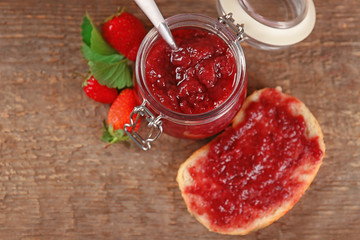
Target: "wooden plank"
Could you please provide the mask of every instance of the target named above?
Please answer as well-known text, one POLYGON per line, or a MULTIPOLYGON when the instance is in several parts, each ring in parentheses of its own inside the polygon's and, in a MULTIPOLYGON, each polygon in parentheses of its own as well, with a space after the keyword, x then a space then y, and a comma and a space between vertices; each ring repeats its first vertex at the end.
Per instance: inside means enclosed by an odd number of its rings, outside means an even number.
MULTIPOLYGON (((61 0, 57 1, 36 0, 32 1, 12 0, 1 0, 0 6, 0 239, 195 239, 240 239, 235 236, 224 236, 209 232, 188 214, 175 181, 178 166, 194 151, 208 141, 179 140, 164 134, 149 152, 141 152, 134 146, 119 144, 106 148, 100 140, 102 121, 106 116, 109 107, 95 102, 87 98, 81 89, 82 79, 72 73, 88 71, 79 50, 81 44, 80 29, 81 19, 87 10, 98 24, 115 11, 118 5, 126 5, 150 30, 151 24, 132 1, 61 0)), ((315 4, 317 9, 317 22, 314 31, 305 41, 285 50, 266 52, 245 46, 249 80, 249 92, 262 87, 282 86, 284 91, 303 100, 318 119, 323 129, 327 148, 327 155, 316 179, 300 202, 286 215, 271 226, 246 236, 241 239, 357 239, 360 232, 360 77, 360 31, 358 25, 360 18, 360 2, 355 0, 339 1, 317 0, 315 4)), ((194 12, 216 17, 215 1, 192 1, 158 0, 158 4, 166 17, 179 13, 194 12)))

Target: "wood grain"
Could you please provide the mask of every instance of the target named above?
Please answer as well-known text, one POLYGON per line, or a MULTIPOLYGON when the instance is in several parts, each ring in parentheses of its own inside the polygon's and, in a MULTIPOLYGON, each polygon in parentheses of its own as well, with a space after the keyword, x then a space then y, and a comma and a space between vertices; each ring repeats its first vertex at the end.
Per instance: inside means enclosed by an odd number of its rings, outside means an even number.
MULTIPOLYGON (((132 1, 56 0, 1 0, 0 8, 0 239, 209 239, 358 239, 360 234, 360 30, 360 2, 356 0, 336 1, 316 0, 317 22, 314 31, 305 41, 284 50, 267 52, 245 47, 249 80, 249 92, 262 87, 282 86, 284 91, 301 99, 319 120, 323 130, 327 147, 327 155, 317 177, 303 198, 289 213, 271 226, 243 237, 224 236, 209 232, 188 214, 175 181, 178 166, 195 150, 208 141, 182 140, 163 135, 150 152, 141 152, 134 146, 119 144, 105 149, 99 138, 102 130, 101 122, 106 116, 109 107, 95 102, 87 98, 81 88, 82 79, 76 76, 74 72, 87 72, 88 68, 80 53, 80 24, 85 11, 89 12, 95 22, 100 23, 120 5, 125 5, 150 29, 150 23, 132 1)), ((157 0, 165 17, 184 12, 194 12, 216 17, 215 1, 193 1, 157 0)))

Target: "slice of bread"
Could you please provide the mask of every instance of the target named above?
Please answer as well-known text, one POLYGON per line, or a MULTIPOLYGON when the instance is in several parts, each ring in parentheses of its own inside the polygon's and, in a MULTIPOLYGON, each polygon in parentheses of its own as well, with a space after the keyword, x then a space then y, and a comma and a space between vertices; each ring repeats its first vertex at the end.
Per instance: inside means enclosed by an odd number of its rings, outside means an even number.
MULTIPOLYGON (((230 129, 235 131, 229 134, 229 129, 191 155, 179 168, 177 179, 182 196, 190 213, 209 230, 223 234, 240 235, 265 227, 278 219, 291 209, 304 193, 314 178, 322 162, 325 152, 325 146, 321 129, 317 121, 305 105, 295 98, 281 92, 281 88, 273 89, 266 88, 255 92, 247 98, 239 112, 234 119, 230 129), (226 138, 237 132, 233 129, 239 129, 247 124, 249 118, 246 114, 249 106, 260 101, 264 96, 277 98, 272 107, 275 113, 281 104, 286 104, 290 117, 303 117, 304 132, 302 138, 309 142, 307 147, 315 149, 311 154, 296 152, 294 159, 290 159, 284 167, 276 168, 277 164, 276 159, 270 165, 266 165, 268 170, 273 166, 278 171, 271 174, 267 172, 261 173, 261 168, 257 168, 257 178, 251 179, 248 171, 235 173, 227 172, 229 167, 226 162, 221 163, 228 167, 218 176, 232 176, 223 183, 218 182, 211 171, 223 171, 215 168, 210 171, 213 161, 211 146, 222 147, 222 141, 226 142, 226 138), (247 181, 239 181, 239 190, 232 192, 235 183, 231 178, 241 178, 247 181), (237 205, 230 208, 223 207, 233 200, 237 205), (270 181, 274 188, 269 188, 269 193, 264 190, 270 181), (254 188, 247 186, 246 182, 254 184, 254 188), (272 175, 281 176, 277 179, 272 175), (240 195, 236 197, 236 193, 243 193, 240 195), (231 194, 225 195, 224 191, 231 194), (251 189, 246 191, 242 189, 251 189)), ((234 159, 231 161, 238 161, 238 164, 247 164, 254 174, 255 163, 248 160, 234 159)), ((277 143, 284 148, 284 155, 289 144, 284 139, 277 143)), ((257 141, 258 137, 255 133, 246 139, 252 141, 257 141)), ((244 150, 237 146, 237 156, 244 156, 238 152, 244 150)), ((235 148, 228 147, 229 150, 223 150, 225 155, 235 148)), ((253 144, 256 152, 257 144, 253 144)), ((269 145, 275 148, 277 144, 269 145)), ((307 149, 300 146, 299 149, 307 149)), ((276 126, 281 128, 287 126, 276 126)), ((258 117, 253 119, 262 119, 258 117)))

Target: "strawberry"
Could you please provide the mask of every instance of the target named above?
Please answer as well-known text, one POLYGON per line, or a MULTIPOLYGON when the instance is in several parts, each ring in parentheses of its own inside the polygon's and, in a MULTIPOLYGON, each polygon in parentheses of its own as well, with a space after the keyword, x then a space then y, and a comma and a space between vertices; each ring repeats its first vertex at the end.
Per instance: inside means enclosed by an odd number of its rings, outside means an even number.
MULTIPOLYGON (((119 96, 116 99, 111 106, 108 115, 108 121, 107 119, 108 127, 104 121, 104 133, 102 137, 103 141, 112 143, 120 141, 125 141, 129 139, 124 130, 124 124, 129 123, 130 115, 137 103, 135 99, 135 94, 133 90, 128 88, 120 92, 119 96)), ((137 131, 140 125, 140 121, 139 120, 135 127, 137 131)), ((135 121, 136 117, 134 115, 133 120, 135 121)))
POLYGON ((109 104, 110 104, 116 99, 118 95, 118 91, 114 88, 110 88, 104 85, 99 84, 97 80, 92 76, 82 84, 83 88, 83 89, 87 96, 94 100, 98 102, 109 104))
POLYGON ((117 14, 113 16, 103 24, 102 29, 102 34, 106 42, 119 52, 124 55, 130 60, 135 61, 138 49, 145 35, 146 35, 146 31, 142 23, 133 15, 127 12, 122 11, 117 14))

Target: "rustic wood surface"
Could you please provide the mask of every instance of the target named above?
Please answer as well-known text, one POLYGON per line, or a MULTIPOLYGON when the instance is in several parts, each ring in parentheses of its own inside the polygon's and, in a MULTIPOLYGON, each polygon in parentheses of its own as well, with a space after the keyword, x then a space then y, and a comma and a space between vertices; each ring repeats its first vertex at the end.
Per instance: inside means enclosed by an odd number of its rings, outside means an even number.
MULTIPOLYGON (((88 69, 79 51, 81 43, 80 24, 86 9, 98 24, 116 10, 118 5, 126 5, 128 10, 140 18, 149 30, 151 24, 132 1, 110 0, 56 0, 0 0, 0 239, 226 239, 359 239, 360 231, 360 0, 315 0, 317 12, 317 22, 314 31, 305 41, 285 50, 268 52, 245 47, 249 78, 249 92, 264 87, 282 86, 284 91, 298 97, 307 104, 322 126, 327 148, 326 158, 311 187, 291 211, 278 221, 266 228, 243 237, 235 236, 225 236, 209 232, 188 214, 175 181, 178 166, 194 151, 210 139, 198 141, 182 140, 164 135, 154 145, 151 151, 143 152, 134 146, 118 144, 105 149, 99 138, 102 131, 102 120, 106 117, 109 106, 94 102, 86 97, 81 88, 82 79, 73 72, 86 73, 88 69)), ((157 0, 165 17, 184 12, 203 13, 216 18, 215 0, 157 0)))

